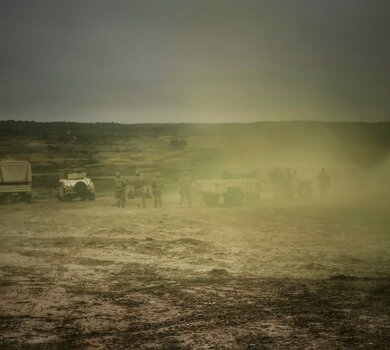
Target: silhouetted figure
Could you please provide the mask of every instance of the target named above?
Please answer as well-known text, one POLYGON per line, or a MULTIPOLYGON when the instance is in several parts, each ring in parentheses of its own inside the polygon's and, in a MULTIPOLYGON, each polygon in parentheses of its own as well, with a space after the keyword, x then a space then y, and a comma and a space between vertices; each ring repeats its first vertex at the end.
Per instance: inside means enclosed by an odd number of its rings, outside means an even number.
POLYGON ((318 183, 320 192, 322 197, 326 197, 330 188, 331 180, 329 175, 323 167, 318 177, 318 183))
POLYGON ((117 172, 114 179, 114 187, 116 203, 119 208, 123 208, 125 207, 126 199, 126 192, 127 184, 126 180, 122 178, 121 173, 117 172))
POLYGON ((160 173, 156 173, 153 181, 151 186, 152 188, 152 192, 154 200, 154 204, 155 208, 160 207, 161 209, 162 205, 162 199, 163 181, 160 173))
POLYGON ((185 170, 179 180, 180 190, 179 188, 180 196, 180 206, 183 206, 184 202, 187 201, 188 205, 192 207, 191 188, 192 181, 190 176, 185 170))
POLYGON ((138 202, 138 207, 143 208, 147 207, 146 206, 145 201, 145 182, 141 175, 140 171, 136 171, 136 175, 132 183, 133 185, 135 198, 137 198, 138 202))

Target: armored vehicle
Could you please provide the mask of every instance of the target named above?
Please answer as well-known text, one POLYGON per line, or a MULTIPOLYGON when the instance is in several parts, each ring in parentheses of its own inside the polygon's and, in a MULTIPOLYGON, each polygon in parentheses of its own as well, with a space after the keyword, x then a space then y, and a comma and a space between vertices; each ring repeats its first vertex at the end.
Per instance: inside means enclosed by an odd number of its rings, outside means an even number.
POLYGON ((0 161, 0 202, 3 203, 14 200, 23 200, 21 201, 31 202, 32 182, 32 177, 31 166, 29 162, 25 161, 0 161))
POLYGON ((87 177, 87 172, 75 171, 77 172, 68 173, 66 179, 60 179, 58 185, 58 198, 63 201, 71 201, 76 198, 83 200, 88 200, 95 201, 95 188, 93 183, 91 179, 87 177))

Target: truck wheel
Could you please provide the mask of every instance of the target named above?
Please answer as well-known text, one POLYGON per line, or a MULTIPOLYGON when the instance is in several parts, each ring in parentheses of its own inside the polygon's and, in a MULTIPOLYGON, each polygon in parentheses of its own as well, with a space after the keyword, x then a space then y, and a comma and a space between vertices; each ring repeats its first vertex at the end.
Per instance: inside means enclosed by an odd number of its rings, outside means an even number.
POLYGON ((204 193, 203 195, 203 199, 206 205, 209 206, 216 206, 218 204, 218 200, 219 198, 217 194, 211 193, 204 193))
POLYGON ((61 201, 66 201, 65 196, 66 198, 66 193, 64 188, 60 187, 58 187, 57 190, 57 198, 61 201))
POLYGON ((84 182, 80 181, 79 181, 74 185, 74 189, 78 196, 82 198, 84 200, 88 198, 89 194, 87 186, 84 182))
POLYGON ((33 202, 32 201, 32 195, 28 193, 26 194, 24 194, 22 198, 24 202, 29 203, 33 202))

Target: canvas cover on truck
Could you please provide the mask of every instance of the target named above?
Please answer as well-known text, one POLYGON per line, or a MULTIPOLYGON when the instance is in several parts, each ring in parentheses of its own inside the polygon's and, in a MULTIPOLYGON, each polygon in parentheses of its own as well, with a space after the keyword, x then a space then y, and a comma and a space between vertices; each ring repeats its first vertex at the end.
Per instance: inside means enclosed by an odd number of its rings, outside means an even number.
POLYGON ((4 161, 0 163, 0 182, 5 183, 31 183, 32 179, 31 167, 29 162, 25 161, 4 161))

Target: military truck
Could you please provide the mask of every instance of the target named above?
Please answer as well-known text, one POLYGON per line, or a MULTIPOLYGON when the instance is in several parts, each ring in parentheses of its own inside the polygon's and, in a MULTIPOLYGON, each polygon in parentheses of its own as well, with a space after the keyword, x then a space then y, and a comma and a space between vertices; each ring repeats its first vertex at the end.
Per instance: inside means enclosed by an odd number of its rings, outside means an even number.
POLYGON ((247 174, 242 174, 237 178, 232 174, 229 173, 229 178, 225 178, 208 180, 199 180, 194 182, 194 188, 201 194, 206 205, 213 206, 220 204, 231 206, 239 205, 243 202, 257 201, 260 197, 269 198, 277 198, 286 199, 291 198, 306 199, 310 198, 312 193, 311 182, 300 179, 292 169, 288 168, 268 168, 266 169, 259 169, 247 174))
POLYGON ((211 180, 199 180, 194 182, 194 188, 202 194, 205 204, 209 206, 214 206, 219 204, 223 204, 229 206, 234 206, 239 205, 244 201, 248 201, 257 199, 260 197, 261 189, 260 183, 258 179, 215 179, 211 180))
POLYGON ((91 179, 87 177, 87 173, 80 171, 74 171, 66 174, 67 179, 60 179, 58 183, 58 198, 63 201, 71 201, 74 199, 78 198, 82 200, 88 200, 95 201, 95 187, 91 179))
POLYGON ((9 201, 20 201, 31 202, 32 184, 32 175, 31 166, 28 161, 0 161, 0 203, 5 203, 9 201))
POLYGON ((299 177, 293 169, 285 167, 279 167, 275 168, 257 169, 255 173, 261 184, 262 191, 272 193, 272 198, 285 199, 294 198, 303 199, 307 199, 311 198, 312 192, 311 181, 305 180, 299 177))

